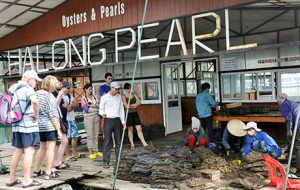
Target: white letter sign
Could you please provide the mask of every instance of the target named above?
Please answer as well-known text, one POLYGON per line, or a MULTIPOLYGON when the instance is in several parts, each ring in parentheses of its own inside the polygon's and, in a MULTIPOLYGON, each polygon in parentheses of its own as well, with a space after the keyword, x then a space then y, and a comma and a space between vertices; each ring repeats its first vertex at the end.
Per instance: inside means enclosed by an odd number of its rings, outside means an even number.
MULTIPOLYGON (((139 60, 143 60, 150 59, 159 58, 159 54, 146 56, 142 56, 141 53, 141 47, 143 43, 148 43, 157 41, 157 38, 147 39, 143 39, 141 37, 142 34, 141 33, 142 26, 138 26, 138 39, 141 39, 140 41, 140 45, 138 50, 139 56, 139 60)), ((143 29, 146 28, 156 26, 157 26, 160 24, 157 22, 152 24, 143 25, 143 29)))
POLYGON ((199 41, 197 40, 205 39, 209 38, 214 37, 221 31, 221 21, 220 16, 213 12, 209 12, 211 13, 199 14, 201 15, 192 16, 192 38, 193 50, 193 54, 196 54, 196 44, 203 48, 204 49, 211 53, 215 51, 205 45, 199 41), (215 17, 216 21, 216 28, 214 32, 212 33, 201 35, 196 36, 195 27, 195 19, 198 18, 205 17, 209 17, 207 16, 211 16, 215 17))
POLYGON ((61 41, 55 41, 52 46, 52 67, 56 70, 64 69, 68 63, 68 47, 67 43, 63 40, 59 40, 61 41), (64 44, 65 56, 64 54, 65 59, 65 63, 64 65, 60 67, 56 67, 54 57, 55 59, 55 54, 54 49, 55 51, 55 45, 58 44, 64 44))
POLYGON ((32 54, 31 50, 28 46, 27 48, 26 46, 24 59, 23 66, 23 73, 25 72, 25 68, 26 66, 30 66, 31 67, 30 70, 35 70, 34 68, 32 54), (27 55, 28 52, 29 62, 30 63, 26 63, 27 55))
POLYGON ((226 35, 226 49, 229 50, 241 49, 244 48, 257 47, 257 43, 243 45, 235 46, 230 47, 229 29, 229 16, 228 9, 225 9, 225 19, 226 35))
POLYGON ((85 36, 82 36, 82 49, 83 55, 81 56, 72 39, 69 39, 69 57, 70 67, 71 69, 72 59, 72 46, 75 51, 83 66, 86 66, 86 41, 85 36))
POLYGON ((115 51, 116 59, 115 61, 117 64, 118 60, 118 50, 122 50, 132 48, 134 45, 136 41, 136 35, 135 31, 131 28, 126 28, 124 29, 120 29, 115 31, 115 51), (125 31, 129 31, 131 32, 132 40, 130 44, 125 46, 118 47, 118 34, 119 32, 123 32, 125 31))
POLYGON ((88 43, 87 41, 88 45, 87 43, 88 47, 88 63, 91 65, 99 65, 103 63, 106 59, 106 49, 103 48, 98 51, 100 51, 102 55, 102 59, 98 62, 91 62, 91 58, 90 55, 91 57, 90 46, 90 42, 91 38, 95 37, 99 37, 103 39, 104 37, 102 33, 96 33, 98 34, 93 34, 88 37, 88 43))
POLYGON ((165 54, 165 56, 166 58, 169 54, 169 50, 171 45, 181 45, 182 49, 184 55, 188 55, 186 45, 185 40, 183 36, 183 33, 181 25, 179 19, 174 19, 173 18, 172 23, 169 36, 168 42, 165 54), (171 41, 172 39, 175 23, 176 23, 177 28, 180 40, 181 41, 173 42, 171 41))

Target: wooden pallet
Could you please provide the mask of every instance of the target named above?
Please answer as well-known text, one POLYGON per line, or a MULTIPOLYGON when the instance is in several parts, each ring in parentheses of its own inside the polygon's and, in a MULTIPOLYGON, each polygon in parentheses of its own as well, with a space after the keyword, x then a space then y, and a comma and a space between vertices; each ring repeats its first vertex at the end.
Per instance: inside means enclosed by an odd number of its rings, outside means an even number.
POLYGON ((220 170, 204 169, 202 170, 197 170, 197 173, 200 174, 201 177, 208 179, 213 182, 215 181, 219 181, 220 179, 220 170))

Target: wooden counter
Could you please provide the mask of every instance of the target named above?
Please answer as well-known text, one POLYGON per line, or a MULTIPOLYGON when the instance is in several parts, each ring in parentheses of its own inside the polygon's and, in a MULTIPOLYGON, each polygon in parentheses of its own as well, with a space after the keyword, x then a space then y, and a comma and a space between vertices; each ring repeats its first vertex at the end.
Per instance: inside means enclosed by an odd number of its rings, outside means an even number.
POLYGON ((254 122, 262 122, 279 123, 283 123, 285 122, 285 118, 278 112, 274 111, 276 112, 271 112, 263 114, 250 114, 244 115, 230 116, 214 115, 213 117, 213 121, 229 121, 233 119, 237 119, 242 121, 245 122, 253 121, 254 122))

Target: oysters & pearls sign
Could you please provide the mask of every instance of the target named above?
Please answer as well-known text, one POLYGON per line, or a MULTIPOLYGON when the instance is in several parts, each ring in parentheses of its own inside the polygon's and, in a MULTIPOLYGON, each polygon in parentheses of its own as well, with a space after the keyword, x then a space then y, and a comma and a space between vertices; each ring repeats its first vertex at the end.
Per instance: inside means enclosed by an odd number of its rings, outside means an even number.
POLYGON ((89 20, 92 21, 98 21, 96 20, 117 16, 126 14, 125 13, 125 3, 120 1, 116 3, 111 5, 100 5, 99 7, 95 8, 91 8, 91 10, 89 11, 80 12, 74 13, 67 15, 62 15, 61 19, 63 28, 67 28, 85 23, 89 20))

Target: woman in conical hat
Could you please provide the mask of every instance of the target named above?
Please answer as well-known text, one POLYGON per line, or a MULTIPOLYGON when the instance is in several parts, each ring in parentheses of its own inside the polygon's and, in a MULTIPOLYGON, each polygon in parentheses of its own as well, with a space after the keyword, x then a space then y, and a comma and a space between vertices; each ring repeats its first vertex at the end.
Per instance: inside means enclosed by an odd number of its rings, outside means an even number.
POLYGON ((246 134, 247 132, 242 129, 246 126, 242 121, 235 119, 233 119, 228 122, 226 127, 223 133, 222 142, 223 145, 226 151, 226 154, 229 155, 229 151, 231 148, 229 141, 234 139, 235 138, 239 138, 239 139, 241 142, 242 147, 240 147, 241 152, 243 152, 246 148, 247 137, 246 134))

